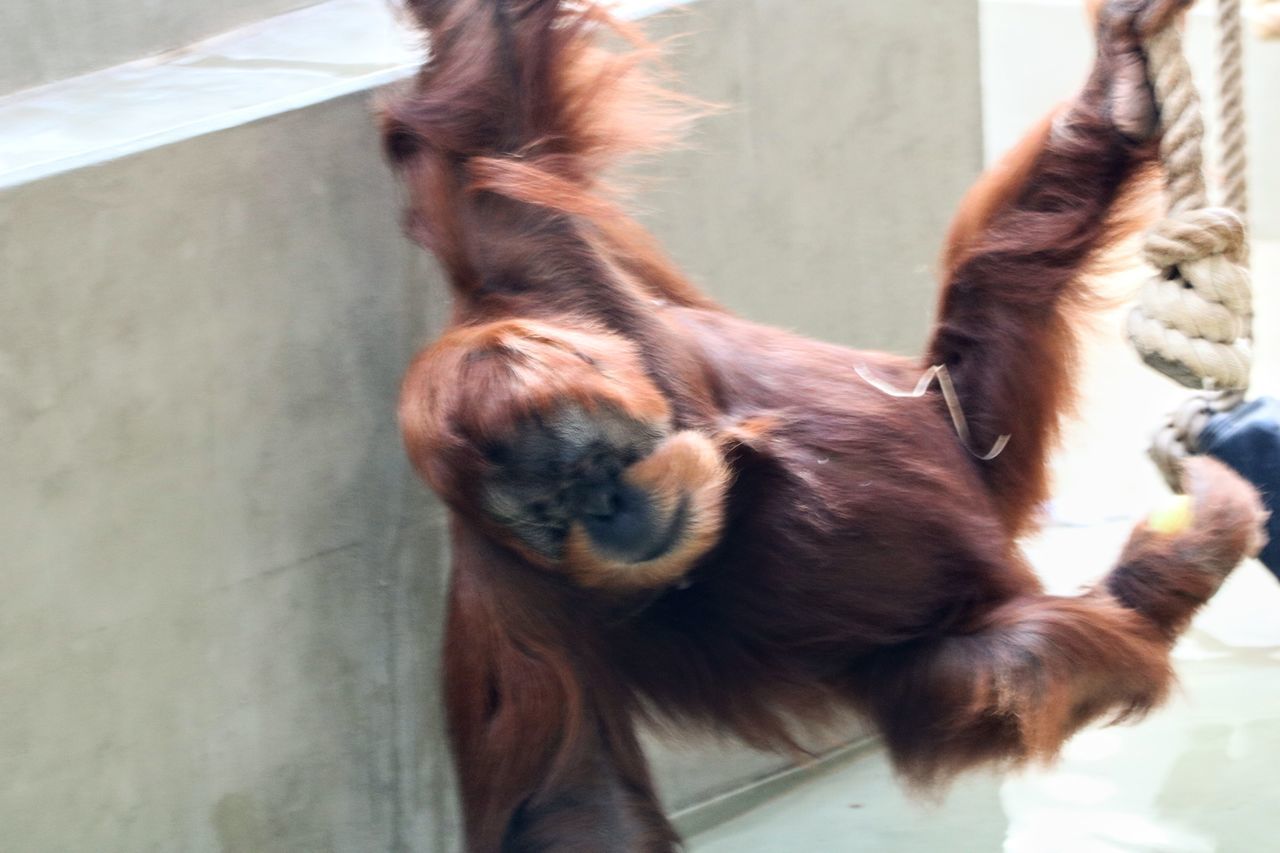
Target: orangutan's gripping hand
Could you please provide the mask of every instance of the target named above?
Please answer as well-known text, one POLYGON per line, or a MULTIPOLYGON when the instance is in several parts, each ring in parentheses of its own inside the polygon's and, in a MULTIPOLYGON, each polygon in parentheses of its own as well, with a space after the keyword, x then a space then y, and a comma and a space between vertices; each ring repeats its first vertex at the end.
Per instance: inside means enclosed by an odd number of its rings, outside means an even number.
POLYGON ((1095 70, 1095 82, 1102 87, 1111 119, 1119 131, 1136 142, 1146 142, 1154 136, 1158 128, 1158 112, 1149 81, 1145 55, 1142 45, 1145 40, 1170 25, 1192 5, 1193 0, 1107 0, 1092 3, 1091 9, 1095 17, 1099 58, 1095 70))

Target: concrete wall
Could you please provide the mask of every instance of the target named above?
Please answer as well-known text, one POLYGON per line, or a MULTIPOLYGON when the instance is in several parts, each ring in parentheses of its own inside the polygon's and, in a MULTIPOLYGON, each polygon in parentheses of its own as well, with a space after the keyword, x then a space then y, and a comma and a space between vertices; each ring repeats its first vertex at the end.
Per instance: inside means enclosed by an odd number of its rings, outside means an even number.
MULTIPOLYGON (((434 674, 447 548, 439 509, 406 469, 393 422, 397 383, 410 354, 437 329, 446 305, 435 268, 399 237, 396 188, 381 164, 362 93, 0 190, 0 545, 5 579, 0 601, 0 850, 447 851, 455 842, 455 819, 434 674)), ((849 4, 841 0, 710 0, 661 27, 693 32, 680 57, 696 92, 737 106, 707 124, 695 149, 663 159, 648 203, 657 229, 719 298, 753 316, 835 339, 903 349, 918 347, 934 294, 929 271, 947 212, 980 164, 975 6, 965 0, 849 4)), ((778 768, 778 759, 732 750, 655 745, 666 797, 673 810, 778 768)))
MULTIPOLYGON (((440 789, 401 783, 438 778, 433 667, 443 546, 439 515, 403 466, 393 419, 398 373, 442 305, 424 289, 409 288, 410 252, 397 235, 393 187, 378 160, 362 97, 349 99, 11 190, 1 204, 5 284, 0 315, 0 435, 0 540, 8 583, 0 609, 0 718, 6 781, 0 784, 0 848, 15 850, 393 850, 403 815, 436 811, 440 789)), ((419 849, 439 849, 430 823, 418 827, 419 849)))
POLYGON ((982 165, 981 140, 974 132, 981 113, 976 9, 970 0, 896 0, 892 3, 831 0, 740 0, 697 4, 663 22, 665 33, 703 33, 684 44, 678 65, 699 95, 728 107, 725 113, 704 124, 689 150, 664 159, 661 182, 647 200, 651 224, 675 254, 717 298, 748 316, 834 341, 903 352, 918 352, 935 305, 934 261, 953 206, 982 165))
POLYGON ((317 0, 217 0, 213 2, 174 2, 170 0, 7 0, 0 4, 0 95, 166 51, 175 50, 191 42, 275 14, 313 4, 317 0))

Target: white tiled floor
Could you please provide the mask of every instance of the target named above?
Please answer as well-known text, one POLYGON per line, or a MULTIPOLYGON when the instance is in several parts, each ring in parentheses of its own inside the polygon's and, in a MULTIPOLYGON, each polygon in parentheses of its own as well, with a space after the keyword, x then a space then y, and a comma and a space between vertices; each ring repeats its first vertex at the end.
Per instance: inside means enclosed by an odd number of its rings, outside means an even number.
MULTIPOLYGON (((895 782, 882 752, 873 751, 695 839, 695 853, 987 853, 1267 853, 1280 849, 1280 584, 1253 562, 1241 567, 1201 616, 1175 652, 1183 688, 1169 705, 1137 725, 1087 731, 1075 738, 1057 767, 998 778, 981 775, 966 778, 939 804, 914 802, 895 782)), ((1053 591, 1070 592, 1107 569, 1134 521, 1165 493, 1143 454, 1151 428, 1186 393, 1143 369, 1121 339, 1119 310, 1101 319, 1090 345, 1081 418, 1070 433, 1060 460, 1053 524, 1027 548, 1053 591)), ((1280 329, 1280 244, 1272 243, 1256 249, 1259 335, 1255 389, 1280 395, 1280 349, 1272 345, 1280 329)))

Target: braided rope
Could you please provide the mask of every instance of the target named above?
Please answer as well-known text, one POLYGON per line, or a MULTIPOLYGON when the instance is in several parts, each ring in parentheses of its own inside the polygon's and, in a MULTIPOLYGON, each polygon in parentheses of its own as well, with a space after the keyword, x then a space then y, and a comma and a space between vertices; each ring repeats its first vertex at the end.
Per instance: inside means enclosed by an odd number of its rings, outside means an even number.
POLYGON ((1219 0, 1217 23, 1218 36, 1217 49, 1219 64, 1218 90, 1220 99, 1219 110, 1221 157, 1220 167, 1223 181, 1221 203, 1247 220, 1249 205, 1247 176, 1248 170, 1244 75, 1245 35, 1242 0, 1219 0))
POLYGON ((1251 14, 1255 31, 1261 38, 1280 39, 1280 0, 1256 0, 1255 7, 1251 14))
POLYGON ((1223 195, 1225 208, 1209 208, 1204 172, 1202 111, 1176 23, 1147 42, 1149 74, 1160 107, 1163 137, 1160 151, 1167 175, 1168 217, 1148 235, 1144 254, 1161 273, 1144 288, 1139 305, 1130 316, 1129 333, 1135 347, 1149 365, 1185 385, 1211 392, 1191 398, 1170 417, 1155 438, 1150 454, 1172 487, 1178 488, 1182 460, 1197 450, 1199 435, 1212 416, 1238 406, 1247 390, 1251 365, 1252 310, 1245 214, 1247 207, 1247 157, 1243 75, 1244 34, 1241 0, 1220 0, 1218 13, 1221 106, 1223 195))
POLYGON ((1146 45, 1150 73, 1161 114, 1161 155, 1167 175, 1168 218, 1151 232, 1146 249, 1147 258, 1160 272, 1145 288, 1128 324, 1131 341, 1148 364, 1184 385, 1195 388, 1241 390, 1247 387, 1251 360, 1244 319, 1251 314, 1249 275, 1242 262, 1245 242, 1244 223, 1230 209, 1209 207, 1203 168, 1204 125, 1199 100, 1178 28, 1173 25, 1150 39, 1146 45))

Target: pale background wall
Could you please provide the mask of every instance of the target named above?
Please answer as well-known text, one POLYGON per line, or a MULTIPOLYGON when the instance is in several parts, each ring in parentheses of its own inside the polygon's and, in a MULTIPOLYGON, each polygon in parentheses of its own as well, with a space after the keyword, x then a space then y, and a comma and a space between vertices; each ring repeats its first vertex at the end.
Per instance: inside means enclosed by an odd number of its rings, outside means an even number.
MULTIPOLYGON (((398 235, 397 188, 382 166, 363 91, 0 190, 0 629, 0 849, 20 851, 203 850, 246 851, 449 850, 455 837, 449 771, 440 731, 435 673, 446 551, 439 509, 406 469, 393 422, 397 382, 410 355, 438 328, 445 306, 436 270, 398 235)), ((677 59, 698 94, 733 107, 704 126, 693 149, 663 158, 646 201, 655 229, 714 295, 751 316, 836 340, 909 351, 919 346, 933 301, 932 262, 948 212, 981 163, 977 6, 968 0, 849 3, 844 0, 705 0, 658 29, 691 32, 677 59)), ((654 745, 670 806, 682 808, 781 765, 746 751, 654 745)), ((48 24, 37 0, 23 13, 7 2, 0 14, 48 24)), ((117 57, 143 48, 102 26, 117 57)), ((0 98, 0 179, 3 169, 5 101, 0 98)), ((0 31, 42 38, 40 25, 0 31)), ((92 31, 100 19, 66 14, 92 31)))

